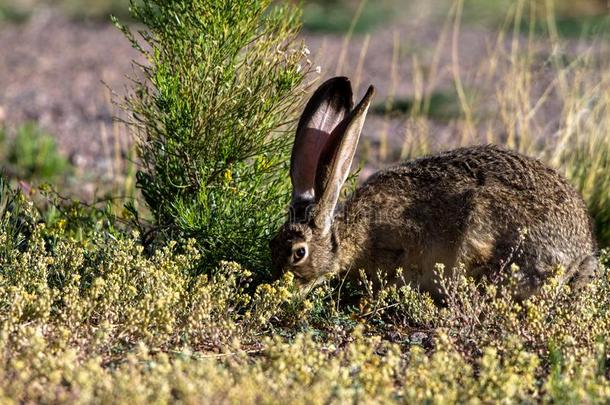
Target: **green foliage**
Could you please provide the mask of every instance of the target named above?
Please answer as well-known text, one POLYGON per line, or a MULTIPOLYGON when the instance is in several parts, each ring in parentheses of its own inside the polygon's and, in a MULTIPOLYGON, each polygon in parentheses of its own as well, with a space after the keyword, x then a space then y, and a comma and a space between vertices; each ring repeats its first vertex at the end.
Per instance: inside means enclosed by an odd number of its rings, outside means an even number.
POLYGON ((599 115, 599 121, 594 121, 588 124, 597 128, 594 132, 589 132, 587 137, 576 139, 570 147, 562 151, 562 155, 567 175, 577 186, 584 196, 593 219, 598 242, 604 247, 610 246, 610 170, 610 136, 602 132, 596 132, 600 129, 603 130, 604 126, 610 129, 610 118, 608 118, 607 112, 599 111, 600 114, 605 114, 606 116, 599 115))
POLYGON ((56 181, 62 176, 66 175, 70 169, 70 165, 67 159, 59 152, 55 139, 44 131, 34 123, 26 123, 18 128, 16 135, 12 141, 3 140, 5 135, 0 136, 0 143, 6 143, 6 147, 4 153, 0 157, 4 158, 8 164, 7 170, 12 176, 23 180, 56 181))
MULTIPOLYGON (((570 17, 559 17, 556 22, 557 32, 561 37, 572 38, 606 38, 610 37, 610 12, 605 15, 582 16, 570 17)), ((548 35, 548 26, 542 21, 536 21, 533 28, 540 35, 548 35)), ((530 29, 528 22, 524 22, 521 26, 521 30, 525 32, 530 29)))
POLYGON ((19 23, 24 21, 28 18, 29 14, 29 10, 18 2, 13 0, 0 0, 0 22, 5 21, 9 21, 19 23))
POLYGON ((372 113, 394 116, 406 115, 415 116, 422 115, 436 121, 448 122, 460 117, 462 113, 458 96, 453 89, 452 91, 436 91, 427 96, 427 100, 417 100, 413 98, 399 98, 395 100, 390 104, 382 102, 376 103, 372 108, 372 113))
POLYGON ((316 32, 345 33, 349 31, 353 24, 353 32, 359 34, 373 31, 376 28, 388 22, 392 17, 391 7, 397 5, 391 5, 384 1, 369 1, 365 0, 360 11, 357 8, 359 2, 351 2, 336 0, 334 1, 309 1, 304 5, 303 14, 303 21, 304 27, 307 31, 316 32))
POLYGON ((105 21, 109 21, 111 15, 123 18, 129 18, 129 0, 60 0, 60 6, 67 14, 73 18, 82 19, 93 19, 105 21))
POLYGON ((514 11, 518 4, 525 7, 521 21, 516 22, 518 29, 525 33, 532 29, 536 34, 544 36, 549 35, 549 28, 547 16, 551 13, 554 27, 558 36, 565 38, 584 37, 590 38, 597 37, 608 37, 610 33, 610 16, 606 0, 527 0, 520 2, 505 0, 470 0, 464 2, 464 17, 467 23, 492 27, 501 27, 505 22, 505 15, 509 12, 514 11))
POLYGON ((26 237, 31 231, 31 223, 26 220, 22 214, 27 208, 22 195, 11 188, 0 172, 0 230, 2 230, 3 238, 0 238, 0 256, 6 255, 15 250, 22 249, 25 245, 26 241, 26 237))
POLYGON ((132 124, 140 136, 139 155, 142 165, 136 180, 160 230, 170 238, 196 237, 206 263, 213 266, 221 259, 237 260, 255 270, 263 271, 268 263, 267 242, 285 213, 288 195, 287 164, 295 109, 299 102, 304 79, 309 71, 308 50, 295 41, 299 26, 299 12, 288 6, 271 6, 269 0, 226 1, 197 0, 165 1, 149 0, 132 6, 132 17, 147 27, 140 43, 126 27, 119 25, 134 47, 142 52, 148 63, 142 67, 143 80, 134 80, 132 93, 124 105, 132 115, 132 124))
MULTIPOLYGON (((509 275, 504 280, 475 282, 462 268, 443 271, 439 286, 447 298, 444 306, 436 306, 429 295, 418 292, 415 286, 391 285, 380 274, 374 283, 363 277, 356 287, 341 279, 322 284, 305 298, 297 293, 291 273, 270 284, 251 285, 251 271, 264 264, 268 235, 282 215, 287 195, 286 173, 287 136, 280 124, 291 117, 306 68, 296 71, 307 55, 303 48, 278 48, 293 30, 285 10, 261 8, 243 9, 242 3, 197 2, 148 2, 134 12, 151 29, 143 35, 148 63, 127 104, 140 131, 143 162, 140 185, 167 239, 152 247, 142 241, 146 235, 131 231, 107 209, 99 210, 73 201, 53 200, 41 212, 24 196, 0 183, 0 403, 237 403, 498 403, 607 403, 610 398, 610 256, 607 250, 600 252, 601 275, 582 291, 574 292, 560 282, 563 269, 544 283, 537 295, 521 303, 513 300, 507 287, 519 282, 509 275), (265 27, 271 30, 244 46, 244 38, 265 27), (208 263, 207 272, 198 272, 201 261, 208 263), (198 238, 176 244, 173 238, 198 238), (248 266, 226 261, 222 258, 238 259, 248 266), (286 76, 285 88, 275 81, 286 76)), ((606 69, 598 78, 585 66, 568 73, 560 66, 566 85, 561 94, 563 108, 557 129, 558 143, 536 151, 566 174, 586 197, 603 241, 610 227, 609 117, 606 69)), ((528 153, 534 130, 528 112, 530 89, 521 78, 533 72, 530 64, 517 64, 495 87, 508 145, 528 153)), ((408 108, 423 109, 424 103, 414 101, 408 108)), ((136 209, 127 209, 137 219, 136 209)))

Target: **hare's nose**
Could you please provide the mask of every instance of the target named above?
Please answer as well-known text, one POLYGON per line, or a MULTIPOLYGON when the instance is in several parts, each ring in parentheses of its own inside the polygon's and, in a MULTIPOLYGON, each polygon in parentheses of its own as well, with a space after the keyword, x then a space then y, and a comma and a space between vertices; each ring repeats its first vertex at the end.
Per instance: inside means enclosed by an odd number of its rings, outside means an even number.
POLYGON ((308 281, 306 277, 302 274, 297 271, 292 271, 292 272, 294 276, 294 280, 297 285, 302 286, 308 284, 308 281))

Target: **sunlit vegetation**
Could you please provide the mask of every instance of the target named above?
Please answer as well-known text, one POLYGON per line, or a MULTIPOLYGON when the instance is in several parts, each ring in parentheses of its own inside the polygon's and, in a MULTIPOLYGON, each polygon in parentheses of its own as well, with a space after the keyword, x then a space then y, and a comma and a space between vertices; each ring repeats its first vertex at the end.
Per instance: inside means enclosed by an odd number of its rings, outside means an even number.
MULTIPOLYGON (((145 0, 132 9, 131 18, 147 28, 143 36, 116 22, 146 60, 123 103, 138 144, 140 203, 102 209, 42 193, 44 204, 0 178, 0 403, 376 403, 393 402, 416 403, 607 403, 610 395, 610 254, 610 179, 610 74, 607 43, 599 40, 574 57, 548 18, 549 50, 537 43, 539 32, 533 27, 525 34, 519 29, 527 4, 520 1, 510 10, 501 39, 474 77, 462 76, 456 59, 452 89, 423 91, 436 69, 416 70, 416 95, 388 102, 381 99, 372 111, 379 119, 405 119, 405 140, 399 155, 404 159, 436 151, 431 122, 444 121, 459 134, 447 147, 492 141, 537 157, 564 173, 585 197, 595 222, 600 248, 600 277, 577 293, 561 282, 562 268, 530 300, 515 302, 505 286, 513 281, 510 271, 504 280, 474 282, 461 267, 446 272, 439 286, 447 298, 441 307, 414 286, 398 286, 362 278, 357 282, 329 280, 304 297, 298 294, 290 273, 277 280, 269 279, 267 241, 284 214, 288 198, 287 158, 296 116, 315 74, 309 50, 299 41, 300 11, 290 6, 277 8, 271 1, 145 0)), ((23 134, 3 139, 3 157, 15 167, 10 178, 54 180, 65 168, 61 156, 37 127, 25 127, 23 134)), ((445 28, 458 36, 462 2, 455 2, 445 28)))

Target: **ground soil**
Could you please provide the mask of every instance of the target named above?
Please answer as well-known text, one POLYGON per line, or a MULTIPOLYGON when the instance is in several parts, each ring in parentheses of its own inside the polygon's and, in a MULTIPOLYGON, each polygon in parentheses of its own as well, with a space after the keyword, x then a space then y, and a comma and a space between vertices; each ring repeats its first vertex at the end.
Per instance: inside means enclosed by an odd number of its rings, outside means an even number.
MULTIPOLYGON (((11 129, 26 121, 34 121, 56 137, 61 149, 83 173, 112 176, 112 166, 119 150, 124 155, 130 140, 129 130, 112 121, 120 112, 112 102, 111 88, 119 99, 129 86, 128 76, 133 74, 131 61, 139 56, 118 30, 109 23, 92 23, 73 21, 50 9, 33 16, 23 24, 6 24, 0 28, 0 124, 11 129)), ((415 93, 413 66, 420 65, 425 70, 429 68, 442 32, 442 21, 430 22, 425 9, 419 15, 381 27, 372 34, 355 36, 348 40, 342 35, 304 34, 303 39, 312 52, 312 62, 321 66, 323 75, 345 74, 351 76, 361 92, 372 82, 377 88, 377 100, 383 102, 387 97, 408 98, 415 93), (363 48, 367 52, 362 59, 363 48)), ((406 137, 405 119, 371 115, 362 134, 369 164, 365 170, 365 175, 377 168, 399 158, 399 150, 406 137), (387 153, 385 157, 369 151, 380 149, 382 133, 387 134, 387 153)), ((457 40, 461 73, 466 75, 480 65, 497 39, 496 32, 476 27, 463 27, 457 40)), ((429 91, 452 87, 452 70, 451 39, 449 35, 441 50, 437 80, 426 85, 429 91)), ((449 143, 459 129, 457 122, 426 120, 437 143, 449 143)))

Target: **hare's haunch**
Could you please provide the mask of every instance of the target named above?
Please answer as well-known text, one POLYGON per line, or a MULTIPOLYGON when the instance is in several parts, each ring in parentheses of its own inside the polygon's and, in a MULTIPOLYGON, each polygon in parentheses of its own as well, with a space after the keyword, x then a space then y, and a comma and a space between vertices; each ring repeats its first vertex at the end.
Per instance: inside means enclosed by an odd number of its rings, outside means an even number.
POLYGON ((519 269, 516 297, 525 298, 534 293, 548 275, 560 265, 566 269, 566 280, 578 287, 596 275, 597 264, 591 223, 584 201, 562 176, 539 161, 496 146, 463 148, 415 160, 375 174, 337 209, 337 202, 341 188, 348 175, 363 124, 373 93, 371 86, 361 102, 353 109, 351 84, 347 78, 337 77, 322 84, 312 96, 299 122, 291 160, 290 174, 293 188, 289 219, 271 242, 272 255, 276 271, 291 271, 302 286, 310 287, 327 275, 349 272, 356 275, 363 268, 372 279, 380 271, 388 278, 399 282, 403 280, 439 298, 434 269, 437 263, 444 264, 447 270, 462 264, 473 277, 497 277, 516 264, 519 269))

